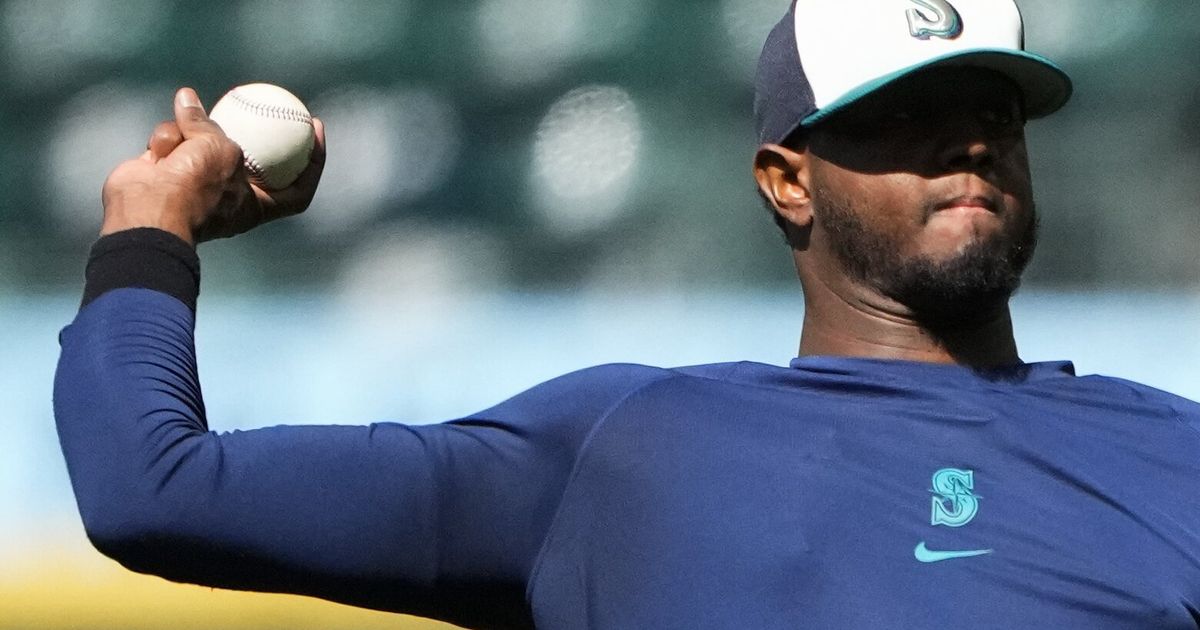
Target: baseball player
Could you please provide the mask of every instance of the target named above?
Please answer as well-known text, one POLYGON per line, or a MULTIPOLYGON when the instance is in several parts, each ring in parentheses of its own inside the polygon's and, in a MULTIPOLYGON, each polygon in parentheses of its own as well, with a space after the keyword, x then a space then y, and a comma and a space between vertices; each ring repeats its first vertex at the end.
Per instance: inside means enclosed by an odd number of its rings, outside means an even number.
POLYGON ((283 426, 223 434, 208 431, 192 342, 200 274, 194 244, 302 210, 314 194, 324 157, 322 127, 312 165, 293 188, 272 196, 248 185, 237 149, 208 118, 194 91, 177 93, 174 120, 156 128, 145 156, 118 166, 105 186, 103 235, 91 253, 82 308, 65 331, 53 396, 62 445, 87 534, 98 548, 133 570, 216 587, 306 594, 360 606, 419 614, 475 628, 1083 628, 1094 630, 1200 628, 1200 405, 1114 377, 1076 376, 1069 362, 1024 364, 1017 353, 1007 303, 1034 248, 1037 223, 1024 138, 1025 121, 1056 112, 1070 98, 1071 82, 1051 61, 1023 51, 1021 15, 1011 0, 797 0, 766 41, 757 78, 755 178, 793 253, 807 302, 799 356, 787 367, 740 363, 674 368, 608 364, 563 376, 474 415, 438 425, 283 426))

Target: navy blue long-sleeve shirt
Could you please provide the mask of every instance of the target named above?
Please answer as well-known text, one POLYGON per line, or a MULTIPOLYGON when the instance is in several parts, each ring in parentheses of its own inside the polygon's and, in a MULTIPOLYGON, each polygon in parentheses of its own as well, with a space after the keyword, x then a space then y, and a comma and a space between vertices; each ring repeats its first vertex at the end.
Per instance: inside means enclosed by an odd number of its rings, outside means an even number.
POLYGON ((785 367, 740 363, 666 369, 632 365, 600 366, 555 379, 476 415, 438 425, 282 426, 219 434, 207 427, 193 344, 194 295, 180 295, 185 265, 170 280, 90 280, 88 302, 61 335, 62 352, 55 384, 55 410, 62 446, 86 530, 98 548, 134 570, 216 587, 300 593, 378 609, 411 612, 471 626, 562 628, 1200 628, 1200 405, 1141 385, 1104 377, 1076 377, 1069 363, 1027 364, 983 374, 955 366, 808 356, 785 367))

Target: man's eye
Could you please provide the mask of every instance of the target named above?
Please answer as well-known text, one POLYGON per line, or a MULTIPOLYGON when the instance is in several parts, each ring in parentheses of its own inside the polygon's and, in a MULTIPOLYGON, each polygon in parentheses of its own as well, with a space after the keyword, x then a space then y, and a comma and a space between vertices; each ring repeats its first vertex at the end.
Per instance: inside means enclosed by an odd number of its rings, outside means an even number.
POLYGON ((1015 121, 1016 117, 1011 111, 989 109, 982 111, 982 119, 986 122, 997 125, 1006 126, 1011 124, 1015 121))
POLYGON ((862 120, 857 126, 866 133, 876 134, 886 131, 897 131, 911 127, 916 117, 909 110, 900 110, 886 113, 862 120))
POLYGON ((882 127, 888 129, 901 129, 912 125, 916 117, 911 110, 899 110, 891 112, 884 116, 880 117, 877 124, 882 127))

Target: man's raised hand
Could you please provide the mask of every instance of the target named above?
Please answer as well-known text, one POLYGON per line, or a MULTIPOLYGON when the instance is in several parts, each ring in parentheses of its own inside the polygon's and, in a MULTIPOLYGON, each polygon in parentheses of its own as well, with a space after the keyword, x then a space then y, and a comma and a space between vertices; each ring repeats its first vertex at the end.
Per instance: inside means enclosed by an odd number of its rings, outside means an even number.
POLYGON ((309 165, 294 183, 282 190, 266 191, 252 184, 245 169, 242 151, 208 116, 194 89, 184 88, 175 93, 175 120, 161 123, 155 128, 142 155, 117 166, 105 182, 103 190, 104 219, 101 235, 138 227, 152 227, 166 230, 193 244, 213 239, 234 236, 269 221, 303 212, 310 204, 317 188, 325 160, 325 138, 323 125, 319 119, 313 118, 315 141, 309 165))

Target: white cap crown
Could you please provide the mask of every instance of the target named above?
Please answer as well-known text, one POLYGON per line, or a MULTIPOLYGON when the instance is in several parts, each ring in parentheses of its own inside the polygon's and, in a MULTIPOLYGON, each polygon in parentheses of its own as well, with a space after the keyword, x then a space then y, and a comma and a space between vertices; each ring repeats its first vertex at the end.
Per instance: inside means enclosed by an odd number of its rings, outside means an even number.
POLYGON ((1017 6, 1010 0, 798 0, 794 18, 798 52, 815 97, 817 108, 824 108, 859 86, 900 69, 920 64, 933 58, 973 49, 1002 49, 1021 50, 1023 46, 1023 24, 1017 6))

